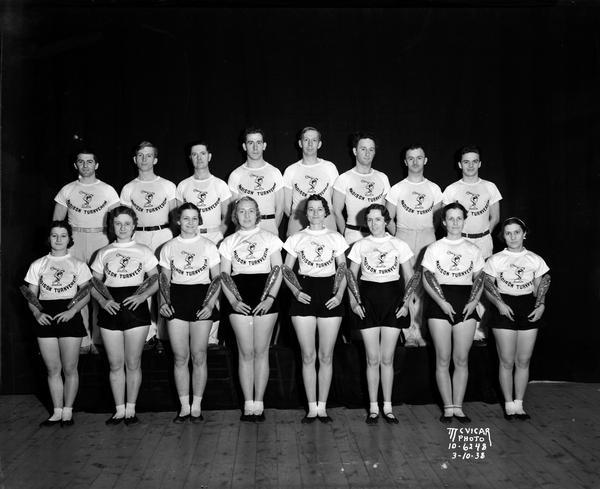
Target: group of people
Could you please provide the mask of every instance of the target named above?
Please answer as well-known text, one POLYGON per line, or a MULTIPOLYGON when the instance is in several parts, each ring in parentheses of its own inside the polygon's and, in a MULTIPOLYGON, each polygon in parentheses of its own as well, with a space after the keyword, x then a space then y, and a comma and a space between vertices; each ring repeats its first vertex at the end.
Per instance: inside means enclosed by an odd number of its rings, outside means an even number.
POLYGON ((209 172, 212 155, 206 142, 193 142, 188 149, 195 173, 177 186, 154 173, 158 150, 151 142, 140 142, 133 157, 139 176, 123 187, 121 195, 96 177, 98 162, 92 150, 79 151, 75 165, 80 177, 59 191, 49 232, 50 254, 33 262, 25 277, 28 305, 36 320, 35 330, 46 367, 54 412, 42 425, 73 425, 72 408, 78 386, 77 363, 83 340, 91 349, 100 337, 108 356, 115 411, 106 424, 137 423, 136 400, 142 379, 141 358, 145 343, 168 338, 174 355, 174 378, 181 406, 174 423, 199 422, 203 420, 201 402, 207 379, 207 351, 220 317, 228 316, 236 338, 239 356, 239 378, 244 398, 241 421, 260 422, 265 419, 263 398, 269 375, 269 346, 278 315, 281 284, 285 283, 292 295, 289 313, 301 350, 303 379, 308 405, 302 423, 331 422, 326 407, 332 376, 333 350, 346 309, 365 344, 369 401, 366 424, 376 424, 380 416, 378 392, 381 384, 384 422, 399 423, 392 410, 393 358, 402 330, 413 344, 422 344, 421 323, 425 317, 436 353, 436 379, 443 405, 442 422, 469 422, 462 405, 468 378, 468 356, 482 311, 479 301, 485 290, 500 361, 500 383, 505 400, 505 418, 528 419, 523 403, 531 358, 550 280, 545 260, 523 247, 528 228, 520 218, 505 219, 499 232, 507 248, 494 256, 491 233, 499 221, 501 196, 494 184, 479 178, 481 151, 476 146, 462 148, 458 165, 463 178, 442 190, 423 176, 427 158, 422 145, 408 146, 404 157, 408 176, 390 188, 388 176, 372 167, 378 143, 372 134, 356 134, 353 145, 355 167, 340 175, 334 164, 317 156, 322 144, 320 131, 308 126, 301 131, 298 143, 303 158, 282 172, 262 158, 267 144, 261 129, 246 129, 242 143, 248 159, 231 173, 227 183, 209 172), (277 235, 284 214, 289 216, 285 243, 277 235), (436 242, 435 227, 440 219, 447 235, 436 242), (169 222, 171 210, 180 232, 174 239, 169 222), (225 237, 231 219, 236 231, 225 237), (167 335, 160 329, 164 317, 167 335))

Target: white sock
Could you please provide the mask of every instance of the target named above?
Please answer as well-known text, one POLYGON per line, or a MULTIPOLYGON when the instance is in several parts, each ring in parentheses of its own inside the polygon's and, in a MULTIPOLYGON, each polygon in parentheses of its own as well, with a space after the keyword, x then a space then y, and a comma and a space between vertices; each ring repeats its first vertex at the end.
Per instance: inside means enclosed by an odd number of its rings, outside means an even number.
POLYGON ((254 401, 254 406, 253 411, 255 415, 260 415, 263 413, 264 409, 264 402, 262 401, 254 401))
POLYGON ((326 401, 318 401, 317 404, 317 415, 323 417, 327 416, 326 409, 326 401))
POLYGON ((513 401, 515 408, 515 414, 526 414, 523 408, 523 400, 515 400, 513 401))
POLYGON ((62 416, 63 408, 55 408, 54 407, 52 416, 47 420, 52 421, 58 421, 62 419, 62 416))
POLYGON ((195 417, 196 417, 200 416, 201 412, 201 405, 202 397, 200 396, 193 396, 193 401, 191 407, 191 414, 195 417))
POLYGON ((126 405, 125 410, 125 414, 126 418, 130 418, 135 416, 135 403, 131 403, 127 402, 126 405))
POLYGON ((189 395, 179 396, 181 407, 180 411, 179 416, 186 416, 190 414, 190 412, 189 395))
POLYGON ((378 414, 379 412, 379 407, 377 402, 370 402, 369 413, 378 414))
POLYGON ((122 418, 124 417, 126 413, 125 404, 115 405, 115 414, 114 418, 122 418))
POLYGON ((64 407, 62 410, 62 418, 60 418, 64 421, 70 421, 72 418, 73 407, 64 407))
POLYGON ((392 403, 387 401, 384 401, 383 406, 383 410, 384 414, 388 414, 392 413, 392 403))
POLYGON ((246 400, 244 404, 244 414, 246 415, 250 415, 254 414, 254 401, 252 400, 246 400))
POLYGON ((444 408, 444 415, 445 417, 449 417, 453 415, 454 413, 454 406, 452 405, 445 405, 444 408))
POLYGON ((509 402, 505 402, 505 411, 507 415, 512 415, 516 414, 516 412, 515 405, 513 401, 507 401, 509 402))
POLYGON ((465 416, 461 406, 455 406, 454 405, 453 410, 454 415, 461 417, 465 416))
POLYGON ((317 415, 317 402, 309 402, 308 405, 308 412, 307 417, 316 417, 317 415))

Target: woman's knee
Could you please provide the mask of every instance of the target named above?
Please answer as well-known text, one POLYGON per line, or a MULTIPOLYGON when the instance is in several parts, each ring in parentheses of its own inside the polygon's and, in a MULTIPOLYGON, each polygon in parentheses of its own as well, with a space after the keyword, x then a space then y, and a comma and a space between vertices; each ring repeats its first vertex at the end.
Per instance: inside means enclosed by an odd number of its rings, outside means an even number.
POLYGON ((521 369, 528 369, 530 364, 530 356, 524 356, 522 357, 517 357, 515 361, 515 364, 516 368, 521 369))
POLYGON ((461 354, 456 354, 456 352, 453 356, 453 361, 455 368, 467 368, 468 366, 468 354, 465 355, 461 354))
POLYGON ((381 360, 381 365, 385 367, 393 367, 394 356, 393 354, 391 355, 382 355, 381 360))
POLYGON ((134 358, 130 358, 126 360, 126 367, 128 372, 140 370, 141 366, 141 359, 140 357, 136 357, 134 358))
POLYGON ((190 358, 189 354, 178 354, 174 353, 174 362, 175 368, 180 368, 187 367, 190 358))
POLYGON ((307 365, 314 364, 316 360, 316 352, 313 350, 309 352, 302 352, 302 358, 303 364, 307 365))
POLYGON ((63 371, 65 376, 68 377, 77 376, 78 374, 78 362, 76 361, 74 362, 70 362, 63 364, 63 371))
POLYGON ((250 349, 246 350, 240 350, 239 353, 239 357, 241 361, 246 362, 253 362, 255 357, 255 353, 253 349, 250 349))
POLYGON ((379 355, 371 355, 367 354, 366 357, 367 366, 371 368, 378 367, 379 367, 380 363, 381 363, 379 355))
POLYGON ((319 351, 318 358, 319 356, 319 361, 320 365, 330 365, 332 364, 333 352, 331 352, 319 351))
POLYGON ((196 352, 193 352, 191 356, 192 362, 195 367, 200 367, 206 364, 207 358, 207 352, 205 351, 200 351, 196 352))

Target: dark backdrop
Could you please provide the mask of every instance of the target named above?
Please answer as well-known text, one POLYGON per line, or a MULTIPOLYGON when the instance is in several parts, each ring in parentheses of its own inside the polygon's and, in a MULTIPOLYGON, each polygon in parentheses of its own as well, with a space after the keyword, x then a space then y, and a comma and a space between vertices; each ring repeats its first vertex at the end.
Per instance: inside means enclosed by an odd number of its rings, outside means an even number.
POLYGON ((504 197, 501 206, 502 218, 517 214, 528 222, 532 230, 526 246, 545 257, 552 270, 553 282, 547 306, 548 328, 542 332, 534 357, 540 379, 599 381, 598 285, 598 167, 600 114, 600 12, 597 8, 567 7, 516 9, 269 9, 117 8, 113 2, 90 2, 87 7, 39 6, 4 8, 2 43, 2 388, 3 392, 30 392, 35 372, 31 362, 36 346, 30 332, 31 316, 17 290, 31 261, 46 253, 45 234, 58 188, 76 177, 69 154, 76 138, 83 138, 96 149, 100 163, 99 176, 118 190, 135 175, 130 148, 141 139, 152 140, 160 150, 157 173, 177 183, 191 173, 184 154, 184 143, 201 136, 212 144, 212 172, 223 179, 243 161, 238 136, 244 125, 258 125, 267 131, 266 159, 282 170, 298 158, 294 138, 301 127, 313 124, 322 130, 324 140, 321 156, 335 162, 341 173, 352 166, 347 137, 355 130, 370 130, 380 137, 374 166, 388 174, 393 185, 404 176, 400 147, 419 140, 427 150, 426 176, 443 188, 459 177, 453 155, 460 146, 475 142, 483 148, 481 176, 496 183, 504 197))

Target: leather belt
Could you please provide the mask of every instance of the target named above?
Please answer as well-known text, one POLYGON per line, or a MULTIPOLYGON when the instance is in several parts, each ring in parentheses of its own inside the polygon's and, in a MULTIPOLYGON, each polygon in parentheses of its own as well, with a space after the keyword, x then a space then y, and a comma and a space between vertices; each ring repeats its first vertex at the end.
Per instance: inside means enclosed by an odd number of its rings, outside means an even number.
POLYGON ((261 215, 261 219, 265 220, 274 219, 275 219, 275 214, 271 214, 269 215, 261 215))
POLYGON ((153 226, 140 227, 136 228, 136 231, 155 231, 165 229, 169 227, 169 225, 167 222, 166 224, 153 226))
POLYGON ((491 234, 490 233, 489 229, 481 233, 475 233, 471 234, 465 233, 461 233, 462 236, 471 239, 475 239, 483 237, 489 234, 491 234))
POLYGON ((215 227, 211 228, 199 228, 198 231, 201 234, 206 234, 220 231, 220 228, 218 227, 215 227))
POLYGON ((345 226, 347 229, 364 232, 369 232, 368 229, 368 228, 361 226, 353 225, 346 223, 345 226))
POLYGON ((91 228, 87 228, 72 226, 72 230, 75 232, 86 233, 101 233, 103 232, 107 229, 103 227, 91 228))

